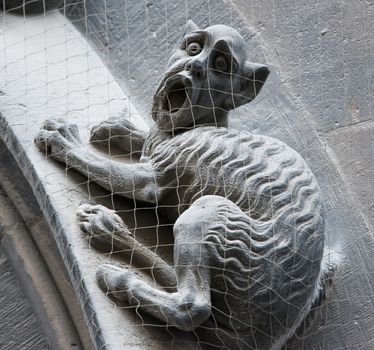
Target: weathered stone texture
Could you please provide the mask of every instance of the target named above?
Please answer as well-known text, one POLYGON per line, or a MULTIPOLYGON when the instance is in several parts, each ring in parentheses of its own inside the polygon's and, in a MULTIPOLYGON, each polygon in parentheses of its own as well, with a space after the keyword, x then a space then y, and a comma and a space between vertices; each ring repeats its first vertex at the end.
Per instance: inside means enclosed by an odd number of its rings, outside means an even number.
POLYGON ((16 278, 12 269, 9 264, 4 252, 2 248, 0 247, 0 310, 0 348, 3 350, 26 349, 35 350, 48 349, 47 344, 38 322, 32 310, 28 300, 24 294, 23 290, 16 278))

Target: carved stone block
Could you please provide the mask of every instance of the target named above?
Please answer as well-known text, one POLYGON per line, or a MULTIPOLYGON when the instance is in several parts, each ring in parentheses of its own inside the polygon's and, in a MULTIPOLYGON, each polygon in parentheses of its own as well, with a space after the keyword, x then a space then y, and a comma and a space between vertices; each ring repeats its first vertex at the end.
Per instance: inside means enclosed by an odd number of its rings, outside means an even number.
POLYGON ((324 288, 335 267, 324 263, 324 215, 319 186, 313 174, 300 155, 282 142, 272 138, 228 128, 230 110, 252 101, 259 93, 269 73, 268 67, 249 61, 244 39, 232 28, 220 24, 202 30, 189 20, 184 34, 169 61, 168 68, 154 96, 152 115, 155 124, 147 135, 126 121, 113 120, 100 124, 92 130, 91 140, 105 145, 114 142, 127 154, 141 152, 140 162, 129 164, 106 158, 83 147, 76 125, 67 123, 62 119, 48 119, 35 139, 36 145, 50 157, 75 169, 112 193, 157 207, 174 226, 174 267, 168 264, 155 253, 138 243, 122 220, 115 212, 100 205, 83 205, 77 210, 80 226, 95 247, 108 253, 119 252, 131 255, 139 266, 149 268, 159 287, 152 285, 129 269, 113 264, 99 266, 96 274, 99 285, 118 305, 127 304, 183 331, 198 331, 207 343, 232 349, 280 349, 307 316, 312 306, 320 301, 325 292, 324 288))

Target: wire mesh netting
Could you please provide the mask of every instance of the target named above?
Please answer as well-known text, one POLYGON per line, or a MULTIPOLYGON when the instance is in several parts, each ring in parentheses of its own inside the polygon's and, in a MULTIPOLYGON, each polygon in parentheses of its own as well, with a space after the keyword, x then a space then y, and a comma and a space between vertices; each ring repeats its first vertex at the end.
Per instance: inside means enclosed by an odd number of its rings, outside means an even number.
MULTIPOLYGON (((1 73, 2 127, 0 134, 28 180, 54 235, 80 302, 93 342, 97 348, 200 348, 213 347, 233 349, 353 349, 349 338, 354 332, 359 347, 369 349, 372 343, 365 331, 355 333, 355 319, 346 304, 361 313, 360 304, 372 302, 370 276, 363 253, 371 247, 369 215, 355 206, 355 196, 345 195, 349 185, 337 151, 321 135, 335 135, 339 127, 369 121, 358 113, 357 104, 370 116, 372 91, 367 78, 353 86, 364 91, 346 111, 343 107, 351 100, 349 72, 342 78, 336 68, 343 63, 345 73, 353 66, 351 54, 329 30, 350 41, 344 23, 351 9, 343 0, 337 9, 326 4, 226 1, 51 1, 3 1, 1 73), (360 292, 355 286, 360 282, 355 273, 366 279, 360 292), (342 112, 338 123, 334 115, 342 112)), ((362 75, 368 75, 373 52, 364 45, 355 49, 366 50, 366 60, 357 64, 362 75)), ((361 19, 370 18, 371 4, 361 6, 361 19)), ((366 21, 362 42, 368 43, 369 25, 366 21)))

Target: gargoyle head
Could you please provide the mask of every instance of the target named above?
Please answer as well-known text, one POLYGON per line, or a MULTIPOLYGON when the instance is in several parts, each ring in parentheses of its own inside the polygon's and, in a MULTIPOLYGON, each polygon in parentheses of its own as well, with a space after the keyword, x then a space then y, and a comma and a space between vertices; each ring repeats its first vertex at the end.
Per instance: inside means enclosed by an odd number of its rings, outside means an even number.
POLYGON ((224 25, 216 25, 200 30, 192 21, 188 21, 185 32, 176 49, 169 60, 168 68, 155 94, 152 111, 152 116, 159 129, 169 131, 203 125, 227 126, 227 117, 228 111, 251 101, 257 96, 269 74, 269 69, 265 65, 249 62, 245 42, 242 36, 232 28, 224 25))

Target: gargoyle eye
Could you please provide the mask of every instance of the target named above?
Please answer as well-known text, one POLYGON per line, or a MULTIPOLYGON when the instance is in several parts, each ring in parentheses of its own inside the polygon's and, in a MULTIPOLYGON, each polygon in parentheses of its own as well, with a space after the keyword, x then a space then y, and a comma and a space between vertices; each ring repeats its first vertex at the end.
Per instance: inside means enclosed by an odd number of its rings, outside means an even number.
POLYGON ((219 55, 215 58, 214 63, 214 69, 215 69, 222 72, 227 72, 229 67, 228 63, 224 55, 219 55))
POLYGON ((198 42, 190 42, 188 46, 186 51, 189 56, 194 56, 198 54, 202 51, 202 45, 198 42))

